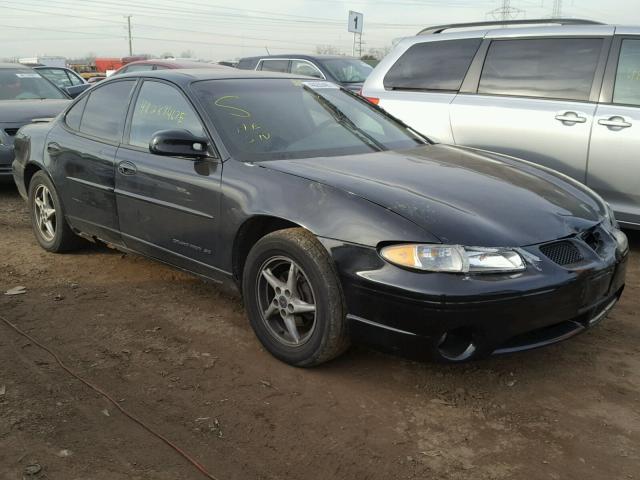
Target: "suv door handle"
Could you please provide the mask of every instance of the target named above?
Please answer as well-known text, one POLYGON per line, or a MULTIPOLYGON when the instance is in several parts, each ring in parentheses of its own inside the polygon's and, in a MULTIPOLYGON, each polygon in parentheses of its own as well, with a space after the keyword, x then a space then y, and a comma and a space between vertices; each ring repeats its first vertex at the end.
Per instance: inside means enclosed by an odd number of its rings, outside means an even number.
POLYGON ((123 175, 129 176, 134 175, 137 173, 137 169, 135 165, 133 163, 126 161, 124 161, 119 163, 117 168, 119 173, 123 175))
POLYGON ((55 142, 52 142, 47 144, 47 152, 52 155, 54 155, 58 154, 62 152, 62 148, 59 144, 55 142))
POLYGON ((613 116, 606 119, 602 119, 598 120, 598 124, 611 128, 627 128, 632 126, 632 123, 627 121, 622 117, 618 116, 613 116))
POLYGON ((582 116, 578 113, 573 111, 568 111, 557 114, 555 117, 556 120, 560 121, 565 124, 586 123, 587 119, 586 117, 582 116))

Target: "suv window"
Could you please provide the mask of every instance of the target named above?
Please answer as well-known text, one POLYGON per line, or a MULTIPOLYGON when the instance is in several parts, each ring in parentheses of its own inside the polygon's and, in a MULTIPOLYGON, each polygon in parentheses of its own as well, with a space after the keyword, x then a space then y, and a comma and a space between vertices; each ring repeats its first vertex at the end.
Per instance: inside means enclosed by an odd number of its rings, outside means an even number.
POLYGON ((262 60, 259 70, 268 71, 288 73, 289 60, 285 59, 281 59, 275 60, 262 60))
POLYGON ((622 42, 614 89, 613 102, 619 104, 635 105, 640 106, 640 40, 632 39, 626 39, 622 42))
POLYGON ((420 43, 412 46, 399 58, 386 75, 383 82, 385 88, 394 89, 433 90, 458 91, 481 42, 481 39, 463 39, 461 40, 437 41, 420 43))
POLYGON ((87 101, 80 125, 80 132, 95 136, 102 139, 114 142, 120 142, 122 134, 130 94, 132 89, 135 84, 135 80, 129 80, 115 82, 99 87, 91 93, 87 101))
POLYGON ((197 136, 204 136, 204 131, 201 123, 193 108, 181 93, 175 88, 163 83, 152 81, 145 81, 138 96, 131 123, 131 128, 128 143, 132 145, 147 148, 154 133, 161 130, 176 129, 185 129, 197 136))
POLYGON ((87 96, 85 96, 72 107, 68 112, 65 117, 65 121, 68 127, 74 130, 79 130, 82 116, 85 106, 87 102, 87 96))
POLYGON ((591 38, 550 39, 501 40, 493 41, 487 54, 480 80, 478 93, 588 101, 603 42, 603 39, 591 38))

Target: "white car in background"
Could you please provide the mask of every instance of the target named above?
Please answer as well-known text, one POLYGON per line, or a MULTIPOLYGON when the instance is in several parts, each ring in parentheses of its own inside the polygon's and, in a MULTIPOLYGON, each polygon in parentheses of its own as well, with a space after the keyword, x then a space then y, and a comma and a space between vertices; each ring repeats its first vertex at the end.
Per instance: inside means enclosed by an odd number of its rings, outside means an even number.
POLYGON ((620 223, 627 227, 640 228, 640 39, 640 28, 606 25, 584 20, 545 19, 508 22, 491 22, 449 25, 425 29, 416 36, 404 39, 373 71, 363 86, 362 95, 436 142, 465 145, 513 155, 558 170, 593 188, 612 206, 620 223), (510 22, 509 28, 500 28, 510 22))

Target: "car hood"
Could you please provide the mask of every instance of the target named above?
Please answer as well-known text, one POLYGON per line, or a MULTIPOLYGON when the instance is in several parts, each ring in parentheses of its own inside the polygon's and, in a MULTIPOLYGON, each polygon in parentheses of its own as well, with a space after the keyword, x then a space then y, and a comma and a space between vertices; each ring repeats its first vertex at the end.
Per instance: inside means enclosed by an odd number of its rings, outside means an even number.
POLYGON ((41 99, 30 100, 14 100, 0 101, 0 123, 21 124, 31 123, 33 119, 55 117, 69 104, 70 100, 64 99, 41 99))
POLYGON ((341 83, 342 86, 348 90, 354 92, 358 92, 362 89, 363 85, 363 81, 359 83, 341 83))
MULTIPOLYGON (((410 150, 382 152, 358 155, 291 160, 277 160, 260 163, 266 168, 294 175, 335 187, 373 202, 402 216, 420 226, 446 243, 480 246, 526 246, 569 236, 595 225, 605 218, 606 207, 599 197, 582 185, 557 172, 510 157, 478 150, 444 145, 431 145, 410 150)), ((389 240, 418 240, 412 239, 390 238, 389 240)))

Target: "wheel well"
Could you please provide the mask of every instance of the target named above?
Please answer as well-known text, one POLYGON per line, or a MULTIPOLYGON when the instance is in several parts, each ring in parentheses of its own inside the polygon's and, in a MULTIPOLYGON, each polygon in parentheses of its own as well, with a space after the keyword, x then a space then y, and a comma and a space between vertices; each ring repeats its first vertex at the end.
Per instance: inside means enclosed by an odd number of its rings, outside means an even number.
POLYGON ((24 179, 23 177, 25 189, 28 195, 29 190, 29 186, 32 178, 37 172, 41 170, 41 167, 32 163, 26 165, 24 172, 24 179))
POLYGON ((246 258, 252 247, 264 236, 275 231, 291 228, 300 228, 301 226, 292 222, 277 217, 265 216, 256 216, 246 221, 240 228, 236 236, 233 247, 232 260, 233 276, 239 288, 241 288, 241 280, 246 258))

